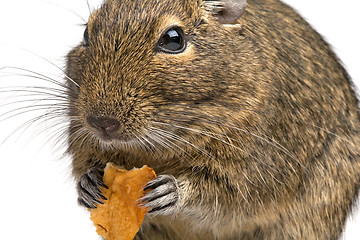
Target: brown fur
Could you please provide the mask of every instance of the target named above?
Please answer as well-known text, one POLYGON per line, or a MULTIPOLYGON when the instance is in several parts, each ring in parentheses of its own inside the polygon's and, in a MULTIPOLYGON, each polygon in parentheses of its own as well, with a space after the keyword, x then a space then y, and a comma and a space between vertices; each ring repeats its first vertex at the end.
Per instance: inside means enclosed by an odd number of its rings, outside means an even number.
POLYGON ((136 239, 275 239, 337 239, 343 230, 346 218, 357 195, 360 182, 360 157, 359 118, 357 103, 347 74, 323 39, 293 10, 277 0, 249 0, 246 12, 235 25, 229 26, 221 24, 205 10, 201 0, 107 0, 101 8, 92 14, 88 23, 90 40, 88 48, 80 44, 67 55, 67 73, 80 87, 70 82, 69 96, 73 107, 68 111, 71 119, 69 152, 73 155, 73 173, 77 179, 90 168, 102 169, 107 161, 133 168, 146 164, 154 168, 157 174, 171 174, 178 180, 180 197, 177 212, 174 216, 147 217, 136 239), (119 120, 121 125, 118 135, 131 137, 135 133, 138 137, 151 135, 154 127, 162 137, 162 141, 125 143, 121 141, 105 142, 94 135, 85 119, 87 115, 110 116, 119 120), (176 55, 157 52, 153 49, 162 32, 172 23, 182 27, 190 39, 186 51, 176 55))

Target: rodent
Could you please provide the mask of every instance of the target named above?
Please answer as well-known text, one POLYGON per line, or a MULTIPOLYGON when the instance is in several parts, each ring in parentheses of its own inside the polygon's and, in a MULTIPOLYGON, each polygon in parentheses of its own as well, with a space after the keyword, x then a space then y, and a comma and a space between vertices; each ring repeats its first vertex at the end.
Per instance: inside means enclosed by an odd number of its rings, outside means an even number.
POLYGON ((73 159, 73 174, 78 182, 79 204, 92 209, 102 198, 99 187, 104 185, 102 181, 103 168, 108 161, 129 169, 147 164, 160 176, 145 187, 152 190, 143 198, 143 204, 151 209, 135 239, 187 239, 338 239, 343 230, 344 224, 358 193, 360 182, 360 131, 358 101, 353 91, 350 78, 329 46, 315 30, 289 6, 277 0, 224 0, 216 1, 194 0, 106 0, 100 8, 91 14, 81 43, 68 53, 66 66, 69 106, 69 152, 73 159))

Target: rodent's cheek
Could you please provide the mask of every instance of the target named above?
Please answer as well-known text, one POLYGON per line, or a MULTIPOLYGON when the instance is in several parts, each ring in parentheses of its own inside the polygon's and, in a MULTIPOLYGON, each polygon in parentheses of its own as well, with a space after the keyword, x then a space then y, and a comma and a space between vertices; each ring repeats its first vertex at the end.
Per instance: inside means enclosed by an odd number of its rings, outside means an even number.
POLYGON ((172 54, 161 52, 158 53, 155 57, 155 61, 157 61, 162 64, 169 64, 167 63, 174 64, 180 64, 178 63, 193 61, 191 60, 195 59, 195 47, 191 43, 187 43, 187 47, 186 48, 183 52, 176 54, 172 54))

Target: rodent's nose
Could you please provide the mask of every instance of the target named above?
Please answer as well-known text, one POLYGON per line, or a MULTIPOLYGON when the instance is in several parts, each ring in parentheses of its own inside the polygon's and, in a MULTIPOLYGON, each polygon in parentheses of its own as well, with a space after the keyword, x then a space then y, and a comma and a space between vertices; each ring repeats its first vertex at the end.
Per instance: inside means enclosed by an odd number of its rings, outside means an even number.
POLYGON ((120 123, 118 120, 112 118, 106 117, 100 117, 88 116, 87 118, 87 122, 88 122, 90 126, 96 129, 104 132, 108 134, 110 134, 115 132, 119 129, 120 123))

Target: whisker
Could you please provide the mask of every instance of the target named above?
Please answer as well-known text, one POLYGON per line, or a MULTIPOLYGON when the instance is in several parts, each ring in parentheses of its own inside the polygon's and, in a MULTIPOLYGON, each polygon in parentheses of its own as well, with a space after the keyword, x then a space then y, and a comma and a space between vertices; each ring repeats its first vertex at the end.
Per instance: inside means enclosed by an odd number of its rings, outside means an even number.
POLYGON ((166 149, 168 149, 170 151, 175 151, 169 144, 164 141, 162 136, 153 131, 150 131, 152 138, 152 139, 166 149))
POLYGON ((153 127, 149 127, 151 133, 155 134, 163 138, 164 140, 165 141, 172 144, 181 150, 183 151, 181 152, 186 152, 185 150, 170 140, 173 140, 178 142, 183 143, 169 134, 169 133, 158 128, 153 127))
POLYGON ((248 134, 261 140, 266 142, 267 143, 281 151, 294 160, 296 160, 295 156, 291 155, 291 154, 285 147, 278 143, 276 141, 265 135, 262 137, 247 130, 240 128, 239 129, 239 124, 231 122, 232 121, 227 121, 213 117, 205 115, 196 114, 187 112, 181 112, 187 114, 191 116, 197 117, 197 120, 208 123, 213 124, 217 124, 225 127, 232 128, 244 133, 248 134), (202 118, 210 119, 212 121, 208 121, 202 118))
MULTIPOLYGON (((154 129, 158 131, 168 135, 168 137, 171 137, 172 139, 184 144, 184 143, 194 148, 206 156, 212 159, 215 159, 214 156, 210 155, 210 153, 198 147, 192 143, 181 137, 176 135, 177 134, 172 133, 172 132, 157 128, 153 127, 149 127, 150 129, 154 129)), ((182 150, 186 153, 191 157, 191 155, 184 150, 182 150)))
MULTIPOLYGON (((207 132, 206 132, 199 130, 185 127, 177 125, 164 123, 154 122, 161 125, 163 125, 178 128, 198 133, 203 135, 208 136, 223 143, 236 149, 246 154, 250 157, 254 159, 258 162, 264 165, 269 169, 271 169, 278 174, 283 175, 281 176, 285 177, 282 172, 281 172, 277 169, 273 167, 268 163, 264 161, 262 161, 257 157, 249 153, 244 149, 243 149, 223 140, 218 137, 214 137, 218 134, 207 132)), ((286 164, 290 165, 290 166, 297 178, 299 178, 298 174, 292 166, 291 164, 285 161, 286 164)), ((245 177, 252 185, 256 186, 246 175, 245 177)), ((229 137, 225 135, 219 135, 222 137, 227 137, 229 140, 229 137)), ((245 145, 240 142, 239 143, 244 147, 244 146, 245 145)), ((280 180, 276 179, 278 182, 282 182, 280 180)))
POLYGON ((10 87, 2 87, 1 89, 1 93, 23 92, 28 92, 30 93, 35 92, 47 95, 48 94, 62 94, 57 96, 67 96, 70 94, 74 94, 68 90, 70 89, 63 90, 65 89, 54 88, 52 87, 32 86, 12 86, 10 87))
MULTIPOLYGON (((84 130, 82 131, 84 132, 80 132, 84 135, 83 136, 79 135, 79 138, 82 138, 82 141, 80 143, 79 148, 82 148, 86 141, 88 141, 88 139, 89 139, 93 138, 94 140, 94 138, 92 134, 90 134, 92 133, 84 130)), ((90 143, 92 141, 90 140, 89 140, 90 143)), ((98 144, 100 145, 99 142, 98 144)))
MULTIPOLYGON (((203 107, 220 108, 232 109, 235 110, 249 111, 257 113, 266 114, 270 113, 267 111, 263 111, 247 108, 250 106, 247 104, 242 104, 238 103, 236 104, 225 102, 217 101, 216 104, 220 104, 222 105, 208 104, 201 103, 202 108, 203 107)), ((193 100, 188 100, 182 99, 182 102, 190 102, 185 104, 179 103, 174 103, 170 104, 166 103, 162 104, 168 106, 170 105, 173 106, 180 106, 184 108, 191 109, 193 109, 190 107, 194 107, 198 108, 200 106, 197 104, 193 103, 193 100)))
POLYGON ((131 133, 137 140, 138 144, 142 150, 146 152, 146 151, 150 151, 150 149, 144 142, 141 136, 138 136, 137 133, 132 131, 131 133))
POLYGON ((46 2, 45 3, 54 5, 63 9, 73 14, 79 18, 85 23, 86 23, 86 21, 80 14, 76 12, 72 9, 58 3, 42 0, 42 2, 46 2))
POLYGON ((35 117, 28 120, 22 124, 8 135, 2 143, 4 144, 4 143, 8 141, 9 138, 17 133, 18 131, 23 130, 20 135, 19 137, 32 125, 39 120, 41 120, 45 121, 47 117, 54 116, 58 117, 64 115, 59 115, 52 113, 46 113, 35 117))
POLYGON ((148 140, 146 136, 143 136, 139 130, 135 130, 139 133, 140 138, 141 138, 151 146, 151 148, 149 148, 153 154, 154 152, 155 154, 154 150, 156 150, 156 148, 154 144, 150 142, 152 141, 148 140))
POLYGON ((61 140, 62 144, 60 145, 63 145, 67 143, 68 135, 67 131, 69 127, 67 122, 66 124, 63 125, 59 124, 60 125, 56 128, 52 127, 54 128, 46 129, 51 131, 50 134, 51 137, 49 139, 48 138, 46 142, 53 142, 56 144, 54 145, 59 145, 61 140))
POLYGON ((70 146, 76 144, 74 143, 80 140, 81 140, 80 145, 79 143, 79 148, 82 148, 83 144, 87 141, 87 139, 91 138, 92 135, 91 132, 88 131, 79 124, 79 125, 75 127, 78 128, 78 129, 71 133, 70 134, 71 136, 69 144, 70 146))
POLYGON ((209 133, 199 130, 172 124, 163 123, 151 121, 155 124, 164 125, 168 126, 182 129, 198 133, 209 137, 219 141, 236 149, 242 152, 255 159, 259 162, 271 168, 268 164, 256 157, 252 155, 245 150, 238 147, 223 140, 219 138, 214 136, 209 133))
MULTIPOLYGON (((35 127, 39 129, 36 133, 37 134, 33 134, 29 137, 31 138, 30 140, 44 134, 46 131, 50 137, 49 137, 46 142, 53 142, 55 132, 59 134, 60 133, 59 131, 61 130, 65 132, 68 127, 68 124, 62 125, 64 121, 61 121, 61 117, 57 115, 48 115, 46 116, 40 118, 42 119, 38 119, 34 120, 34 124, 36 121, 36 125, 35 127), (49 128, 48 124, 50 123, 54 123, 49 128), (41 126, 46 125, 43 127, 41 126)), ((20 135, 24 133, 26 129, 20 135)), ((30 127, 31 123, 30 125, 27 127, 30 127)), ((60 138, 58 141, 59 142, 60 138)))
MULTIPOLYGON (((173 145, 177 148, 189 158, 194 159, 195 159, 195 157, 189 154, 185 149, 181 147, 177 144, 174 142, 177 142, 185 145, 183 141, 180 140, 175 137, 173 137, 177 135, 171 136, 172 133, 168 132, 164 130, 152 127, 153 131, 155 130, 158 135, 163 137, 164 139, 164 141, 168 142, 168 143, 173 145), (174 141, 171 141, 172 140, 174 141)), ((200 151, 202 150, 189 142, 189 145, 195 148, 200 151)), ((186 160, 187 162, 191 163, 190 160, 185 159, 187 158, 182 158, 182 160, 186 160)), ((208 153, 204 151, 205 152, 203 153, 208 155, 208 153)), ((212 157, 211 155, 210 157, 212 157)))
MULTIPOLYGON (((25 108, 34 107, 34 105, 29 105, 32 103, 44 102, 44 101, 48 102, 52 102, 53 103, 43 104, 41 105, 43 106, 47 106, 51 108, 49 109, 53 109, 53 107, 58 107, 60 106, 66 108, 66 107, 71 108, 71 107, 70 103, 66 102, 59 102, 59 99, 55 99, 50 98, 46 99, 30 99, 20 100, 15 102, 11 102, 0 105, 0 107, 3 107, 15 105, 15 106, 21 103, 26 103, 30 104, 21 108, 25 108), (57 105, 54 105, 55 104, 57 105)), ((17 109, 14 109, 9 112, 2 114, 5 115, 14 111, 17 111, 17 109)))
MULTIPOLYGON (((48 95, 48 97, 47 98, 44 98, 45 94, 43 93, 28 93, 26 94, 20 94, 9 96, 8 95, 8 99, 10 99, 14 100, 14 101, 7 103, 10 104, 16 104, 20 102, 34 102, 40 100, 46 100, 57 101, 65 103, 69 102, 68 98, 65 97, 65 96, 48 95), (19 98, 22 99, 26 97, 31 97, 31 98, 24 100, 15 100, 15 99, 19 98), (54 97, 52 98, 50 97, 54 97)), ((1 90, 0 92, 1 94, 1 90)))
MULTIPOLYGON (((283 146, 274 140, 269 137, 265 135, 264 136, 264 137, 260 136, 249 131, 238 127, 230 122, 230 125, 224 123, 228 123, 229 121, 220 120, 215 118, 213 121, 213 117, 208 116, 204 115, 199 115, 195 114, 191 115, 191 113, 187 112, 185 113, 193 117, 197 117, 198 122, 199 121, 204 122, 211 124, 215 124, 239 131, 240 132, 245 133, 258 139, 268 144, 282 152, 296 162, 307 172, 307 168, 293 155, 283 146), (203 119, 203 118, 207 118, 212 120, 211 121, 203 119)), ((188 119, 174 118, 176 117, 172 116, 171 120, 180 121, 188 121, 188 119)), ((231 140, 242 144, 239 140, 232 138, 231 139, 231 140)), ((223 134, 215 134, 220 136, 223 134)), ((160 117, 162 116, 157 116, 160 117)))
POLYGON ((305 122, 305 124, 309 125, 315 128, 317 128, 324 131, 329 134, 334 136, 345 142, 349 144, 353 144, 351 142, 336 134, 328 130, 323 127, 318 126, 307 122, 305 122))
MULTIPOLYGON (((89 11, 89 15, 93 14, 92 13, 91 6, 90 8, 89 0, 86 0, 87 6, 89 11)), ((86 21, 85 22, 86 24, 86 21)))
POLYGON ((59 111, 60 112, 63 114, 67 112, 68 110, 66 105, 64 109, 60 107, 61 105, 54 106, 53 104, 38 104, 36 105, 28 106, 16 108, 7 112, 4 114, 0 115, 1 119, 0 118, 0 122, 3 121, 13 118, 17 116, 32 112, 46 110, 50 110, 53 112, 59 111), (9 114, 13 114, 9 116, 8 117, 9 114))
MULTIPOLYGON (((1 68, 0 67, 0 71, 2 71, 6 69, 11 69, 26 72, 32 74, 27 74, 14 73, 11 72, 11 74, 15 74, 13 75, 16 76, 16 74, 18 74, 18 76, 21 76, 35 78, 37 79, 46 81, 54 84, 66 89, 73 90, 64 83, 56 80, 45 75, 28 69, 12 66, 6 66, 1 68), (30 75, 33 74, 35 75, 30 75)), ((76 82, 72 82, 78 87, 80 87, 76 82)))
MULTIPOLYGON (((190 158, 194 159, 194 156, 191 156, 185 149, 181 147, 177 144, 175 143, 177 142, 181 144, 186 145, 183 143, 186 143, 186 140, 171 133, 164 130, 152 127, 152 131, 154 131, 154 133, 163 138, 163 141, 165 141, 169 144, 167 145, 172 145, 178 149, 183 153, 185 154, 190 158)), ((189 145, 195 148, 199 151, 200 151, 204 154, 210 155, 205 151, 188 142, 188 146, 189 145)), ((175 149, 174 152, 176 152, 175 149)), ((208 156, 211 157, 213 156, 208 156)), ((187 159, 182 159, 185 160, 187 159)))
MULTIPOLYGON (((64 77, 74 84, 76 86, 80 88, 80 86, 72 79, 68 76, 67 75, 63 69, 56 65, 56 64, 45 58, 36 53, 29 50, 21 47, 17 47, 17 48, 22 50, 23 51, 27 52, 45 61, 53 66, 59 70, 64 74, 64 77)), ((7 66, 6 66, 2 68, 0 68, 0 72, 3 69, 7 68, 7 66)), ((21 69, 20 67, 19 69, 21 69)))

